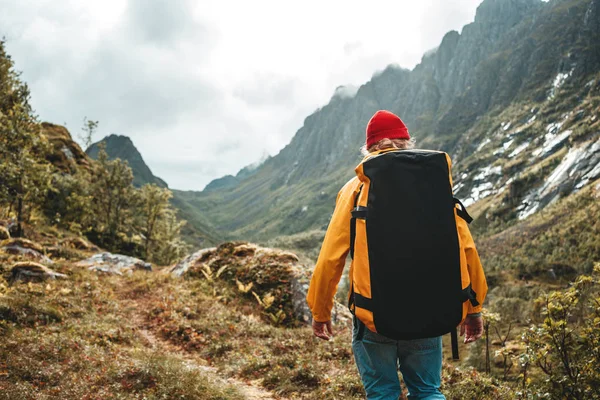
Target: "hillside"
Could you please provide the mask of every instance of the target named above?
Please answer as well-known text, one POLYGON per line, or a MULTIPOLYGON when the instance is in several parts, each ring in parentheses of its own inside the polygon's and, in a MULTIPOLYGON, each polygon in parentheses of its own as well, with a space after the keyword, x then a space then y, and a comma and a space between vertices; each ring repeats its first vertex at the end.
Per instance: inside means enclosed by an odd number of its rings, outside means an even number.
MULTIPOLYGON (((0 346, 0 399, 57 398, 162 398, 176 396, 185 399, 361 399, 364 395, 349 346, 351 332, 348 312, 342 304, 335 307, 336 339, 326 344, 318 342, 305 322, 307 314, 302 286, 308 277, 308 270, 293 254, 241 242, 223 244, 217 248, 202 250, 169 267, 151 265, 137 259, 106 253, 68 232, 37 225, 29 240, 11 239, 0 242, 0 334, 6 339, 0 346), (15 253, 13 243, 25 250, 15 253)), ((462 372, 456 364, 446 363, 444 367, 443 389, 451 398, 510 399, 510 388, 474 371, 462 372)))
MULTIPOLYGON (((148 166, 130 138, 126 136, 112 134, 93 144, 86 151, 87 155, 93 159, 97 158, 100 144, 104 143, 106 147, 105 150, 111 160, 118 159, 126 161, 131 168, 133 173, 133 184, 138 187, 148 184, 155 184, 160 187, 164 188, 168 188, 167 183, 153 174, 148 166)), ((182 233, 186 241, 194 246, 205 246, 214 245, 220 242, 223 236, 217 233, 210 223, 203 215, 199 215, 187 202, 185 196, 181 196, 181 191, 172 190, 173 198, 170 200, 172 205, 177 208, 179 217, 189 222, 182 229, 182 233)))
POLYGON ((359 161, 358 149, 363 142, 366 122, 377 109, 388 109, 403 117, 419 146, 445 150, 452 155, 457 196, 475 204, 476 215, 490 223, 488 216, 510 224, 553 201, 559 191, 563 197, 598 177, 597 141, 599 129, 600 69, 600 8, 598 0, 557 0, 545 3, 537 0, 486 0, 480 5, 474 22, 464 27, 461 33, 448 32, 435 52, 428 53, 412 71, 391 66, 377 74, 351 98, 337 91, 329 103, 307 117, 289 145, 258 168, 253 175, 233 184, 229 182, 202 192, 180 193, 191 213, 199 216, 225 237, 264 240, 326 227, 338 189, 353 175, 353 168, 359 161), (548 181, 559 176, 558 184, 548 181))

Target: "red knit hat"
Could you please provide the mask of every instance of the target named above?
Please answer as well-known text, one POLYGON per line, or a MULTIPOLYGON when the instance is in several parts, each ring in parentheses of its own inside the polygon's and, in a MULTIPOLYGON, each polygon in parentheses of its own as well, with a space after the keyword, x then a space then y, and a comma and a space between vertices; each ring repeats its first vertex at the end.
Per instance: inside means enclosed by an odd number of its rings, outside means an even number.
POLYGON ((384 110, 380 110, 375 113, 368 123, 366 130, 366 147, 369 148, 381 140, 386 138, 391 139, 410 139, 410 135, 406 126, 400 118, 391 112, 384 110))

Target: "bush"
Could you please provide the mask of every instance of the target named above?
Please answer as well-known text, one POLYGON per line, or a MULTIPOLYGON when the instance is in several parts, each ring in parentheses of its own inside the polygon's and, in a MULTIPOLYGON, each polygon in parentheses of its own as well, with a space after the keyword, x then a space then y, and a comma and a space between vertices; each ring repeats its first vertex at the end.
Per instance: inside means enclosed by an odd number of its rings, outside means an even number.
POLYGON ((600 263, 595 267, 593 276, 580 276, 568 290, 555 292, 539 298, 537 302, 542 305, 542 314, 545 319, 542 323, 534 325, 524 334, 523 338, 527 346, 527 356, 531 363, 547 377, 526 390, 538 396, 548 393, 550 397, 571 400, 587 400, 600 399, 600 263))

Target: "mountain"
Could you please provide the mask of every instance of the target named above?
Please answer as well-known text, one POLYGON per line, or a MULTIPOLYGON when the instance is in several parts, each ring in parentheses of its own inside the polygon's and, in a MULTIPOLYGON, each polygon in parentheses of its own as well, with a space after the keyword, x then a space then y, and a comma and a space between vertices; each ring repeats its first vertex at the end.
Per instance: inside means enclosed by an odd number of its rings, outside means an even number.
POLYGON ((600 0, 485 0, 478 8, 474 22, 464 27, 461 32, 452 31, 446 34, 436 50, 428 52, 412 71, 390 65, 358 89, 354 96, 336 90, 329 103, 306 118, 289 145, 278 154, 264 162, 252 175, 241 180, 226 178, 202 192, 183 192, 186 203, 226 237, 262 240, 326 227, 339 189, 353 174, 353 168, 360 160, 358 149, 364 142, 364 129, 371 115, 379 109, 387 109, 401 116, 421 147, 447 151, 453 157, 456 194, 470 203, 480 226, 497 227, 513 224, 597 179, 600 87, 600 0))
POLYGON ((227 175, 221 178, 216 179, 210 182, 203 190, 207 192, 222 189, 226 189, 233 188, 239 185, 240 182, 254 174, 263 163, 271 157, 267 155, 269 154, 264 154, 261 159, 257 162, 247 166, 241 169, 235 176, 231 175, 227 175))
POLYGON ((129 137, 121 135, 111 134, 100 141, 92 144, 85 152, 92 158, 96 160, 99 149, 99 143, 105 143, 106 147, 106 151, 110 159, 114 159, 119 158, 127 162, 132 169, 134 177, 134 186, 139 187, 149 183, 153 183, 164 188, 168 187, 167 183, 154 175, 143 159, 141 155, 129 137))
MULTIPOLYGON (((119 159, 127 161, 133 172, 134 176, 134 185, 140 187, 149 183, 153 183, 164 188, 168 188, 167 183, 153 174, 130 138, 126 136, 113 134, 106 137, 100 141, 91 145, 85 152, 93 159, 96 159, 99 149, 99 143, 106 143, 106 151, 110 159, 119 159)), ((173 196, 171 200, 172 205, 178 209, 178 213, 180 218, 189 222, 182 228, 182 235, 187 242, 196 246, 205 246, 214 245, 222 241, 222 235, 216 231, 212 225, 203 214, 199 214, 197 208, 189 204, 185 196, 180 191, 172 190, 173 196)))

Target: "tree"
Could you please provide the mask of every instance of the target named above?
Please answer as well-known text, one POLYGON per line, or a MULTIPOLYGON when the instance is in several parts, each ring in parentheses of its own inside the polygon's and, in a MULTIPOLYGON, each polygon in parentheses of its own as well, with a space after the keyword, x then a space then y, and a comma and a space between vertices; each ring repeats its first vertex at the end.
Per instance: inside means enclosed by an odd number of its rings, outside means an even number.
POLYGON ((110 249, 118 249, 121 243, 127 240, 127 236, 131 234, 132 220, 132 209, 136 204, 135 191, 133 184, 133 173, 127 163, 119 159, 109 160, 106 152, 104 143, 101 143, 97 161, 93 164, 91 185, 92 205, 97 221, 93 230, 100 244, 110 249))
POLYGON ((32 112, 29 102, 29 91, 27 85, 20 81, 18 73, 14 71, 12 61, 5 51, 4 42, 0 41, 0 202, 8 205, 9 213, 14 209, 17 216, 17 228, 16 237, 23 234, 22 223, 27 220, 27 211, 34 205, 42 201, 50 184, 50 175, 51 165, 46 160, 46 156, 49 151, 49 143, 41 132, 41 127, 32 112))
POLYGON ((51 187, 48 191, 42 209, 48 221, 52 224, 69 230, 80 235, 87 233, 96 224, 96 220, 92 205, 92 201, 93 197, 91 193, 90 182, 90 174, 85 170, 80 170, 73 174, 57 173, 53 174, 51 187))
POLYGON ((82 143, 85 149, 89 148, 93 142, 93 137, 98 127, 99 123, 100 122, 87 119, 87 117, 84 117, 82 131, 78 136, 82 143))
POLYGON ((144 237, 144 255, 150 261, 165 265, 169 264, 186 253, 188 249, 186 244, 182 241, 180 231, 186 222, 177 220, 176 213, 170 206, 169 200, 172 196, 172 192, 168 189, 160 187, 154 184, 148 184, 139 189, 139 211, 137 212, 139 221, 138 225, 141 229, 141 233, 144 237))
POLYGON ((176 213, 172 208, 168 208, 158 222, 158 226, 156 230, 156 238, 157 244, 152 255, 152 261, 164 265, 169 265, 186 254, 190 247, 181 239, 181 230, 186 223, 186 221, 177 220, 176 213))
POLYGON ((173 196, 170 190, 161 188, 154 184, 147 184, 142 187, 140 191, 140 212, 142 232, 144 236, 144 253, 148 258, 154 248, 156 239, 156 235, 159 221, 164 217, 169 206, 169 199, 173 196))
POLYGON ((587 400, 600 399, 600 264, 596 264, 593 276, 580 276, 569 289, 544 296, 537 300, 543 307, 542 313, 545 318, 543 323, 532 326, 524 335, 524 340, 527 346, 527 362, 537 366, 546 377, 539 390, 550 395, 544 397, 574 400, 587 400))

